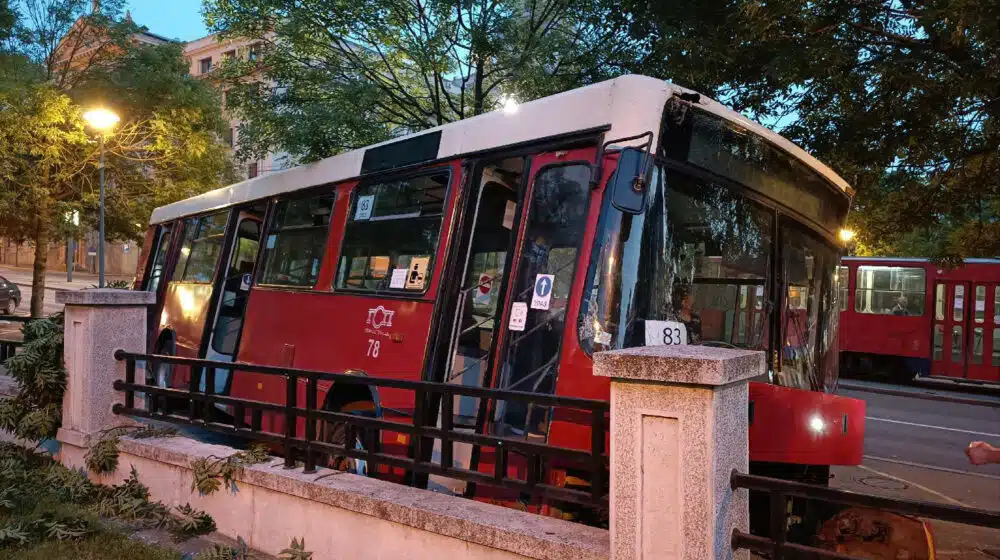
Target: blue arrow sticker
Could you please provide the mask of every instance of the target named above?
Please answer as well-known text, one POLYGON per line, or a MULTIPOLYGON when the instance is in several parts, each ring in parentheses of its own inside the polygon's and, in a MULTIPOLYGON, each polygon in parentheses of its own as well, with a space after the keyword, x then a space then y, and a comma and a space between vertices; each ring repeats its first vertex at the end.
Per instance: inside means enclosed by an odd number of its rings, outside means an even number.
POLYGON ((531 306, 532 309, 548 310, 550 306, 554 281, 554 276, 550 274, 540 274, 536 276, 531 306))

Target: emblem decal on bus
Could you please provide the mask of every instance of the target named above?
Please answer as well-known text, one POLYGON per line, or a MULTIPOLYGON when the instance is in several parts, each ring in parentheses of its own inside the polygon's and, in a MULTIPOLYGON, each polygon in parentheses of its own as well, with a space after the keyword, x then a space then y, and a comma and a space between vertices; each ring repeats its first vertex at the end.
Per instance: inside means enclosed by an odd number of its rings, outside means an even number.
POLYGON ((383 327, 392 327, 392 321, 395 311, 386 309, 381 304, 378 307, 369 309, 366 324, 377 330, 383 327))

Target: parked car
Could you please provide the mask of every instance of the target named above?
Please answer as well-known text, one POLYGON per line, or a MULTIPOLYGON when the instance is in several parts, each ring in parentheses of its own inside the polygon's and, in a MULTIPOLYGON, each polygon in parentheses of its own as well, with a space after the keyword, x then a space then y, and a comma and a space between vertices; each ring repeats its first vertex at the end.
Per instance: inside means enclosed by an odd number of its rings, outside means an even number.
POLYGON ((19 287, 0 275, 0 309, 5 314, 12 315, 21 302, 21 293, 19 287))

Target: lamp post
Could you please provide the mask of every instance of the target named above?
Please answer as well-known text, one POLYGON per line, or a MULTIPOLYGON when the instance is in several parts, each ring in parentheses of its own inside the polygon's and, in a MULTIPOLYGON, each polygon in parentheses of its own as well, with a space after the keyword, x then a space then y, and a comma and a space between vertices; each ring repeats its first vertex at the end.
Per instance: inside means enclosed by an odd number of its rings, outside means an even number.
POLYGON ((116 114, 106 109, 96 108, 86 111, 83 116, 87 123, 98 132, 100 151, 100 192, 99 215, 99 243, 98 247, 99 277, 98 287, 103 288, 105 284, 104 270, 105 218, 104 220, 105 210, 104 196, 105 190, 105 163, 104 142, 105 136, 120 120, 116 114))
MULTIPOLYGON (((75 242, 74 235, 72 234, 67 237, 67 282, 72 282, 72 276, 75 252, 75 242)), ((65 218, 68 224, 74 227, 79 226, 79 213, 76 209, 70 212, 67 212, 65 218)))

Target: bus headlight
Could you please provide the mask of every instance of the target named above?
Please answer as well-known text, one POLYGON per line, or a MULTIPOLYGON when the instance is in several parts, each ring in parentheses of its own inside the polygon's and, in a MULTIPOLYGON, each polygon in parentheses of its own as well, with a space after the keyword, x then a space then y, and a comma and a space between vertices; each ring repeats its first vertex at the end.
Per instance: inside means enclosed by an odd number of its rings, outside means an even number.
POLYGON ((825 431, 825 422, 822 417, 816 416, 812 416, 809 421, 809 429, 815 433, 820 434, 825 431))

